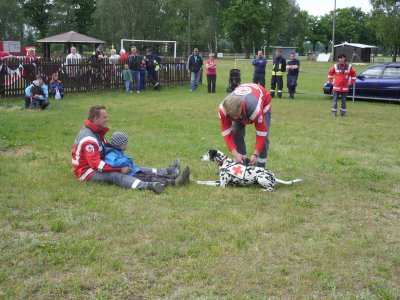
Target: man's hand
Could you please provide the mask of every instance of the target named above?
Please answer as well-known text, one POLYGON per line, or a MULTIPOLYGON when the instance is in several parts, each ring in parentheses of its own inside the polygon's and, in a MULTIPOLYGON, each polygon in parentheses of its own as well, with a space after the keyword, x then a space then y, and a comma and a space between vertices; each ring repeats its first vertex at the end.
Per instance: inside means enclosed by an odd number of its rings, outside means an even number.
POLYGON ((121 168, 121 173, 126 174, 128 174, 131 170, 131 168, 127 166, 121 168))
POLYGON ((256 166, 258 162, 258 155, 256 154, 252 154, 251 158, 250 163, 252 166, 256 166))
POLYGON ((236 162, 239 163, 244 163, 245 161, 245 159, 242 154, 240 154, 236 149, 232 151, 232 155, 234 156, 236 162))

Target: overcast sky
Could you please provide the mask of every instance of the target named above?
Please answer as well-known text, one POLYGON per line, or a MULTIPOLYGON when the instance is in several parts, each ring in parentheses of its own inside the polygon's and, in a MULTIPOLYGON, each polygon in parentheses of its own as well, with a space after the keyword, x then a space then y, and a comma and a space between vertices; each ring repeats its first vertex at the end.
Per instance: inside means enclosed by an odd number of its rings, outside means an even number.
MULTIPOLYGON (((296 0, 296 1, 301 9, 308 11, 309 14, 315 16, 321 16, 333 10, 334 6, 335 0, 296 0)), ((341 8, 352 7, 352 6, 361 8, 365 12, 370 12, 372 8, 370 4, 369 0, 336 0, 336 8, 341 8)))

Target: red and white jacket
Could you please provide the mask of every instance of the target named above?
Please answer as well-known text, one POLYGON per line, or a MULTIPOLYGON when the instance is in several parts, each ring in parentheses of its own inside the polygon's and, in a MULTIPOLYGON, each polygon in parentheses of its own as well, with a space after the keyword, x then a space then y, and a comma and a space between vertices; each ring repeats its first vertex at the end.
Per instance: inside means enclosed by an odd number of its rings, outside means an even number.
POLYGON ((346 64, 342 65, 338 64, 334 64, 328 73, 328 81, 332 83, 333 81, 333 91, 347 93, 349 90, 349 86, 353 84, 355 84, 354 83, 356 79, 356 73, 352 65, 350 64, 346 64))
POLYGON ((85 125, 79 133, 74 143, 72 153, 72 163, 76 177, 80 180, 85 181, 89 180, 95 171, 102 172, 106 172, 121 171, 121 168, 114 168, 104 162, 105 153, 104 152, 104 145, 106 144, 105 135, 109 129, 107 128, 103 129, 93 124, 90 120, 86 120, 85 125))
POLYGON ((268 91, 260 85, 256 84, 242 84, 235 89, 232 93, 234 95, 242 96, 242 113, 240 119, 235 119, 228 115, 227 114, 223 106, 224 100, 220 105, 218 109, 222 134, 225 140, 227 146, 230 152, 237 148, 234 140, 234 135, 232 125, 232 121, 238 122, 244 124, 254 124, 256 131, 256 136, 255 151, 262 152, 265 143, 267 139, 268 129, 264 114, 271 111, 271 97, 268 91))

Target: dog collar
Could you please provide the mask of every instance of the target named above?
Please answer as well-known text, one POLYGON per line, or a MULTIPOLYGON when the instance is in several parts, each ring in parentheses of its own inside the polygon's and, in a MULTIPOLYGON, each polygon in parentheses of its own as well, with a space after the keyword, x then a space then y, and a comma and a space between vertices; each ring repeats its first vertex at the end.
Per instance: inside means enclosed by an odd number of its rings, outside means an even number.
POLYGON ((218 163, 221 167, 225 161, 225 160, 229 157, 225 155, 222 160, 218 163))

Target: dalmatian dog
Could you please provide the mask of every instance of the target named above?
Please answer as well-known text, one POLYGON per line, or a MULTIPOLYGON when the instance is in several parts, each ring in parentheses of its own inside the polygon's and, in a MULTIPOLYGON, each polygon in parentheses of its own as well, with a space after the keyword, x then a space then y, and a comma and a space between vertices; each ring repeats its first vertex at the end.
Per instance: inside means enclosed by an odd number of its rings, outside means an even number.
POLYGON ((211 149, 200 158, 203 162, 214 161, 219 166, 219 170, 218 174, 221 180, 215 181, 197 181, 196 183, 204 185, 225 187, 226 186, 245 186, 257 183, 262 187, 261 191, 270 191, 274 190, 275 183, 279 183, 289 185, 302 181, 302 179, 296 179, 289 181, 284 181, 276 178, 272 172, 266 169, 237 163, 219 150, 211 149))

